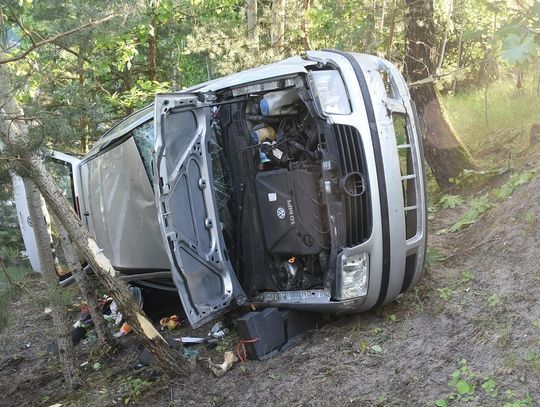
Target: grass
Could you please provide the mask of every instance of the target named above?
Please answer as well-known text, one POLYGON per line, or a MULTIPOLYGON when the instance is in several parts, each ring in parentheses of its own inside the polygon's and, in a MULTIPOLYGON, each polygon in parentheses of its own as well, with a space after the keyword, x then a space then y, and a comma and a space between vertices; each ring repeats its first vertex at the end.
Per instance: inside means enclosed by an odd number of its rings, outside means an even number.
POLYGON ((524 132, 528 136, 532 123, 540 123, 540 106, 538 102, 539 96, 531 88, 531 84, 526 84, 525 89, 521 94, 517 94, 514 81, 504 80, 492 84, 488 89, 488 122, 485 121, 484 96, 484 90, 481 89, 453 96, 443 96, 443 102, 453 126, 465 144, 472 150, 473 154, 488 140, 493 139, 493 136, 498 134, 503 138, 508 136, 503 129, 510 129, 524 132))
MULTIPOLYGON (((9 285, 5 275, 2 271, 0 274, 0 333, 9 325, 9 315, 7 310, 11 301, 16 293, 17 289, 9 285)), ((7 266, 7 270, 10 276, 12 282, 17 283, 23 280, 30 270, 29 266, 25 265, 20 265, 16 266, 7 266)))

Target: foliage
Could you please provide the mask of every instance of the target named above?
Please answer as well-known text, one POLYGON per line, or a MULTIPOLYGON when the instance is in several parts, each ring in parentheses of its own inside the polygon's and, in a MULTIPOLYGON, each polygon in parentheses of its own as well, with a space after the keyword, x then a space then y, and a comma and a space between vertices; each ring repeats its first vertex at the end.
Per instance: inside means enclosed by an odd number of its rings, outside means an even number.
POLYGON ((124 379, 121 385, 125 391, 125 395, 123 398, 123 404, 128 405, 132 401, 134 401, 138 398, 147 390, 152 386, 152 383, 138 377, 129 376, 124 379))
POLYGON ((444 261, 444 256, 439 248, 433 246, 429 246, 427 250, 426 255, 426 264, 431 267, 434 267, 440 264, 444 261))
POLYGON ((451 373, 448 385, 452 391, 448 394, 434 402, 434 405, 438 407, 447 407, 455 400, 459 405, 466 404, 477 405, 482 400, 485 402, 480 405, 503 405, 503 407, 529 407, 533 405, 533 399, 528 395, 520 399, 512 389, 507 389, 502 396, 501 392, 501 387, 494 376, 483 377, 473 371, 465 359, 461 359, 458 364, 458 368, 451 373), (502 397, 506 400, 503 404, 500 397, 502 397))
POLYGON ((443 209, 452 209, 462 204, 464 201, 462 197, 458 195, 457 195, 446 194, 441 197, 439 201, 439 205, 441 205, 443 209))
POLYGON ((7 264, 17 264, 21 260, 19 251, 23 250, 21 232, 19 227, 15 205, 11 198, 12 190, 9 174, 7 172, 5 177, 1 177, 0 184, 0 256, 7 264))
POLYGON ((512 175, 508 181, 501 187, 496 190, 497 196, 501 199, 505 199, 511 196, 514 191, 517 187, 526 183, 530 181, 534 177, 535 173, 527 171, 527 172, 520 173, 512 175))
POLYGON ((478 218, 489 209, 493 207, 494 205, 489 199, 487 195, 485 195, 480 197, 472 198, 467 202, 469 209, 465 213, 457 222, 452 225, 446 230, 441 231, 438 233, 442 233, 447 231, 451 232, 455 232, 468 225, 475 223, 478 218))
MULTIPOLYGON (((7 309, 12 300, 17 293, 17 288, 10 285, 3 271, 0 271, 0 333, 9 325, 10 319, 10 315, 7 311, 7 309)), ((29 270, 27 266, 23 265, 18 266, 8 266, 7 271, 13 283, 17 284, 23 280, 27 275, 29 270)))

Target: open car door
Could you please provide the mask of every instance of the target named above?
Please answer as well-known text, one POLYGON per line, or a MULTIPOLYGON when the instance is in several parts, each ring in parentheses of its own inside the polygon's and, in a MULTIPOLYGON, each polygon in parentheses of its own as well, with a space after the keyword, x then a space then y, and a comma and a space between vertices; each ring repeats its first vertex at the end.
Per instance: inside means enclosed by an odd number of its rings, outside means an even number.
POLYGON ((245 295, 239 284, 229 259, 223 237, 216 202, 209 141, 214 130, 210 126, 211 102, 201 101, 203 95, 179 93, 157 95, 155 102, 154 185, 162 235, 171 264, 172 274, 188 319, 193 327, 202 325, 230 308, 233 303, 242 304, 245 300, 245 295))

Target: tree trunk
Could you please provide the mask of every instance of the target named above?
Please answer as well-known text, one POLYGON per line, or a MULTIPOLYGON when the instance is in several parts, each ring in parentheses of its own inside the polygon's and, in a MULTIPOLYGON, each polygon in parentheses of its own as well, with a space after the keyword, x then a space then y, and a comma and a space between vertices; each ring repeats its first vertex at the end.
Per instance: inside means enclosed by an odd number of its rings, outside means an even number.
MULTIPOLYGON (((433 82, 420 85, 411 89, 411 95, 416 104, 423 137, 424 149, 426 160, 432 171, 439 186, 444 189, 451 187, 449 179, 456 177, 465 169, 474 169, 475 165, 469 153, 456 134, 449 122, 444 109, 440 102, 435 86, 433 82)), ((435 33, 433 5, 433 0, 420 1, 416 0, 406 0, 406 25, 405 29, 407 42, 405 63, 407 76, 412 83, 426 78, 435 73, 434 55, 435 33)))
POLYGON ((390 60, 391 59, 395 29, 396 7, 396 0, 392 0, 391 4, 390 17, 390 21, 389 25, 390 25, 388 38, 387 43, 386 55, 386 59, 390 60))
POLYGON ((132 87, 133 80, 132 73, 131 65, 127 62, 124 66, 124 69, 122 75, 122 88, 123 92, 125 92, 129 91, 132 87))
MULTIPOLYGON (((78 83, 80 95, 84 95, 85 90, 84 87, 85 81, 84 58, 86 51, 88 47, 88 38, 84 36, 81 40, 77 61, 78 83)), ((80 135, 81 153, 85 154, 88 150, 88 138, 90 131, 90 120, 88 116, 88 111, 85 107, 82 110, 82 117, 80 121, 80 135)))
POLYGON ((457 90, 459 74, 459 71, 461 67, 462 53, 463 45, 462 43, 463 39, 464 27, 464 23, 462 22, 460 27, 459 34, 458 45, 457 56, 456 69, 457 71, 454 77, 452 85, 452 92, 455 96, 455 94, 457 90))
POLYGON ((282 56, 284 53, 285 20, 285 14, 286 0, 272 0, 272 17, 271 38, 271 42, 272 48, 276 49, 276 56, 282 56))
POLYGON ((259 34, 257 12, 257 0, 246 0, 247 24, 248 35, 249 47, 249 52, 254 53, 259 51, 259 34))
MULTIPOLYGON (((173 350, 148 319, 141 308, 131 295, 126 284, 116 277, 117 272, 89 234, 63 194, 62 190, 57 186, 37 155, 27 152, 22 147, 17 157, 6 157, 16 173, 31 177, 47 202, 48 206, 65 227, 71 240, 76 244, 98 278, 116 301, 123 315, 147 348, 154 356, 163 369, 168 375, 173 376, 187 373, 187 367, 177 352, 173 350)), ((27 138, 27 132, 22 115, 22 111, 13 97, 8 75, 0 65, 0 113, 4 113, 0 121, 0 139, 4 144, 0 143, 0 150, 4 150, 6 145, 17 144, 24 145, 27 138)))
POLYGON ((186 365, 179 363, 180 355, 174 351, 147 318, 144 312, 131 295, 126 284, 121 280, 117 278, 117 272, 84 227, 64 196, 60 188, 56 185, 38 157, 34 156, 22 162, 32 170, 33 179, 45 198, 49 207, 62 222, 72 240, 77 244, 86 260, 98 278, 116 301, 122 314, 142 340, 143 343, 154 356, 166 373, 172 376, 187 373, 186 365))
POLYGON ((31 179, 24 177, 23 181, 27 195, 27 203, 32 225, 36 238, 38 253, 40 260, 42 276, 48 288, 48 298, 52 313, 53 323, 57 339, 58 351, 64 377, 70 388, 75 388, 80 386, 80 373, 76 366, 73 344, 71 339, 70 330, 70 321, 66 311, 66 304, 64 303, 62 294, 58 289, 59 285, 51 249, 51 240, 44 214, 42 208, 41 197, 37 187, 31 179))
POLYGON ((89 311, 95 328, 98 341, 101 346, 106 347, 110 347, 114 345, 114 340, 101 311, 99 304, 99 300, 92 285, 93 285, 85 271, 83 271, 77 255, 70 240, 67 232, 61 223, 55 216, 55 222, 59 230, 60 242, 69 268, 72 273, 83 296, 87 303, 89 311))
POLYGON ((303 6, 303 13, 301 23, 301 32, 302 38, 301 38, 304 52, 305 51, 307 51, 311 49, 309 42, 307 26, 306 21, 307 23, 307 13, 309 10, 311 6, 311 0, 303 0, 302 4, 303 6))
POLYGON ((153 81, 157 81, 157 29, 158 29, 156 17, 152 16, 150 27, 150 32, 148 38, 148 76, 149 80, 153 81))

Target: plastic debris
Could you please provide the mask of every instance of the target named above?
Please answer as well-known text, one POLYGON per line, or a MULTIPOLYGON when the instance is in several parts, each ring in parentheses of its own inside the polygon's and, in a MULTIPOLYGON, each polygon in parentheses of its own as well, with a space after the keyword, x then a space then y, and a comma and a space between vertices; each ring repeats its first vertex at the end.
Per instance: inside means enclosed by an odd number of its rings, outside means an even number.
POLYGON ((215 324, 212 328, 208 334, 208 336, 210 336, 214 338, 219 339, 223 338, 229 331, 229 329, 224 326, 223 322, 220 321, 215 324))
MULTIPOLYGON (((115 326, 120 326, 124 319, 122 315, 119 310, 117 303, 113 300, 110 304, 110 314, 106 319, 114 320, 115 326)), ((130 286, 129 291, 134 298, 142 309, 144 302, 141 289, 138 287, 130 286)))
POLYGON ((221 376, 231 368, 238 360, 237 356, 231 351, 226 351, 224 354, 224 362, 221 364, 216 364, 211 361, 211 359, 208 359, 208 363, 209 367, 216 376, 221 376))
POLYGON ((184 347, 186 347, 194 345, 205 344, 207 348, 207 349, 211 349, 218 345, 218 339, 211 337, 182 337, 180 338, 174 338, 173 341, 180 342, 181 342, 184 347))
POLYGON ((165 328, 169 329, 170 332, 180 326, 180 323, 179 318, 177 315, 173 315, 167 318, 162 318, 160 321, 161 330, 164 330, 165 328))
POLYGON ((182 342, 182 344, 201 344, 205 342, 206 340, 206 338, 198 337, 183 337, 179 338, 176 338, 173 340, 182 342))
POLYGON ((116 338, 128 335, 132 330, 132 327, 126 321, 121 327, 119 331, 120 332, 115 333, 114 336, 116 338))

